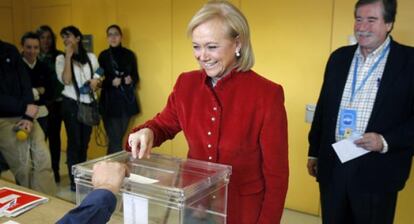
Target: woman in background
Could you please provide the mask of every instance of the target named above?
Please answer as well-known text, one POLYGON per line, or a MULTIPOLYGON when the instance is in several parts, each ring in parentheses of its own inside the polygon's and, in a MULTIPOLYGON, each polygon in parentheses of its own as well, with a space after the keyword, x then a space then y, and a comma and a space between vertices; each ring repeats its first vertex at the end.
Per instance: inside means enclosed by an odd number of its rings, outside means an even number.
POLYGON ((58 81, 56 72, 55 67, 56 57, 64 53, 56 49, 56 37, 53 31, 50 27, 46 25, 42 25, 36 31, 39 36, 40 42, 40 53, 38 59, 47 65, 50 71, 51 89, 49 101, 46 104, 49 112, 48 119, 48 131, 47 136, 49 143, 50 153, 51 155, 52 167, 54 174, 55 182, 58 183, 60 182, 59 166, 60 162, 61 148, 61 139, 60 137, 62 120, 63 121, 61 108, 62 100, 62 96, 63 84, 58 81))
POLYGON ((100 107, 106 132, 108 136, 108 144, 107 155, 122 150, 122 140, 132 116, 140 112, 136 99, 135 94, 136 85, 139 80, 137 65, 137 59, 132 51, 122 46, 122 33, 121 28, 117 25, 110 25, 106 31, 108 42, 110 46, 99 55, 99 64, 104 69, 105 79, 103 82, 100 100, 100 107))
POLYGON ((63 27, 60 33, 65 45, 65 55, 59 55, 56 59, 56 70, 59 81, 65 86, 62 92, 63 97, 62 106, 62 113, 67 135, 67 162, 68 172, 70 176, 71 188, 72 192, 76 190, 71 167, 75 164, 86 161, 88 145, 92 131, 92 127, 86 124, 79 122, 77 118, 78 108, 78 103, 89 104, 93 103, 96 96, 95 92, 101 82, 100 77, 97 73, 99 66, 96 56, 92 53, 87 53, 82 43, 83 36, 79 29, 73 26, 63 27))

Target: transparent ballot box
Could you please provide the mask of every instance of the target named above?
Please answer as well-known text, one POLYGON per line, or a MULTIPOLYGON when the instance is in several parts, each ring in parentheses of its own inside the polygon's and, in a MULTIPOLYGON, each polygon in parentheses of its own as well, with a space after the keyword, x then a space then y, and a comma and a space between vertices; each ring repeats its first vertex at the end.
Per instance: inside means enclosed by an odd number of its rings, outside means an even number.
POLYGON ((76 185, 76 201, 78 205, 93 188, 91 181, 93 165, 100 161, 116 161, 126 163, 130 169, 130 177, 125 178, 121 191, 117 196, 117 204, 114 215, 120 216, 124 223, 163 224, 225 224, 227 214, 227 187, 231 173, 231 166, 190 159, 184 159, 151 153, 151 159, 133 159, 128 152, 120 152, 72 166, 76 185))

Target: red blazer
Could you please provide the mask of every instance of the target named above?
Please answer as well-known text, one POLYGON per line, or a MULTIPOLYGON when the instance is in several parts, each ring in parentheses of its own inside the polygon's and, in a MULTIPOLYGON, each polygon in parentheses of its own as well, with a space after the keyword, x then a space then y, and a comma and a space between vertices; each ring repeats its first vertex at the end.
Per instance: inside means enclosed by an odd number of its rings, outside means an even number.
POLYGON ((220 80, 215 87, 211 87, 210 80, 203 71, 195 71, 184 73, 180 75, 164 109, 151 120, 140 126, 133 129, 133 133, 146 126, 154 132, 154 146, 158 146, 168 139, 172 139, 179 131, 183 131, 189 146, 188 158, 224 164, 232 166, 232 174, 230 179, 228 197, 228 216, 227 223, 231 224, 250 223, 280 223, 288 184, 288 154, 287 121, 284 105, 284 95, 282 87, 260 76, 252 71, 240 72, 234 71, 220 80))

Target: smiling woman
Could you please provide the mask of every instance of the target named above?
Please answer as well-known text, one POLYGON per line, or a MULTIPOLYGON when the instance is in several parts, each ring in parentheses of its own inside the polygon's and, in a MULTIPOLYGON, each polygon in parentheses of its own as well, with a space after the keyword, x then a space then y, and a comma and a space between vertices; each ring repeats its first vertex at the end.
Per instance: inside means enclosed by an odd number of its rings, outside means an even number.
POLYGON ((217 19, 212 19, 198 26, 193 30, 192 37, 194 55, 201 67, 209 77, 213 79, 215 84, 220 79, 229 74, 232 69, 236 67, 237 61, 235 54, 240 55, 240 42, 238 36, 234 38, 229 36, 226 29, 221 20, 217 19))
POLYGON ((242 223, 279 223, 282 213, 287 189, 288 175, 288 167, 287 120, 284 105, 284 94, 281 86, 266 79, 251 70, 254 60, 247 21, 241 12, 227 1, 208 1, 193 17, 188 26, 188 32, 192 39, 194 56, 200 65, 200 70, 181 73, 163 111, 144 124, 136 127, 130 135, 127 146, 135 157, 150 156, 151 146, 159 146, 165 141, 174 137, 178 132, 183 131, 189 146, 188 158, 232 165, 232 174, 229 185, 227 215, 227 224, 242 223))

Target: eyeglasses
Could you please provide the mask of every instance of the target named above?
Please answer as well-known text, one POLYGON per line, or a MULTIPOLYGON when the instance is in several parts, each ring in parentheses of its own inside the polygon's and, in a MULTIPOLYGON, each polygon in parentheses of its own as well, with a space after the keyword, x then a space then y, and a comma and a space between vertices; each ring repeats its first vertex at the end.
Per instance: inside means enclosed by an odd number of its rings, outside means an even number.
POLYGON ((107 37, 113 37, 120 36, 120 34, 118 33, 109 33, 108 32, 107 37))

